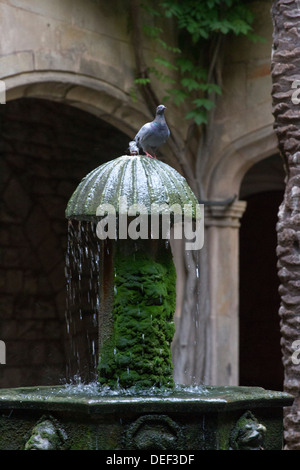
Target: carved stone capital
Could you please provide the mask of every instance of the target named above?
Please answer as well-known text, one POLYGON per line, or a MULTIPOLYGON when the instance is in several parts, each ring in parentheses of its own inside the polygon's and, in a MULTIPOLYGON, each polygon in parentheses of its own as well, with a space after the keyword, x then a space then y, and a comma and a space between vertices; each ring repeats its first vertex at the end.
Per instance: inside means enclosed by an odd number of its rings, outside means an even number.
POLYGON ((239 228, 240 226, 240 220, 243 215, 247 205, 246 201, 236 201, 229 206, 205 206, 205 226, 209 227, 212 226, 239 228))

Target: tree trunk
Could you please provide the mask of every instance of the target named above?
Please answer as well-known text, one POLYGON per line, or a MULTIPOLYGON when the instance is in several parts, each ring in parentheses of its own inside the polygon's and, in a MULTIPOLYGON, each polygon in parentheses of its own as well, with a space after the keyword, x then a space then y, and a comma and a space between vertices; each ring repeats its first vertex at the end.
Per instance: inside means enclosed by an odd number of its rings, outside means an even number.
POLYGON ((300 449, 300 367, 295 348, 295 341, 300 339, 300 131, 300 101, 298 97, 299 93, 297 89, 300 83, 300 2, 289 0, 275 0, 272 9, 274 27, 272 69, 273 91, 273 111, 280 152, 284 160, 286 168, 286 187, 284 199, 279 210, 279 219, 277 227, 278 239, 278 245, 277 249, 280 284, 281 305, 280 309, 283 363, 285 368, 284 389, 296 397, 293 406, 286 409, 284 418, 285 436, 285 448, 291 450, 300 449))

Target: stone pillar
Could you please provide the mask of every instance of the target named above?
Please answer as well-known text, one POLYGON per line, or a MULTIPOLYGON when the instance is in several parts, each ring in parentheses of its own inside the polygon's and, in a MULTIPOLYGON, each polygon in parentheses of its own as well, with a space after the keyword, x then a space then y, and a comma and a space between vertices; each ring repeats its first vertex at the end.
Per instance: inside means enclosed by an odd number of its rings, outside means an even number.
POLYGON ((246 208, 246 201, 237 201, 229 206, 208 206, 206 211, 205 220, 206 227, 205 244, 208 251, 208 270, 210 305, 210 360, 209 383, 215 385, 238 385, 239 375, 239 234, 240 220, 246 208))

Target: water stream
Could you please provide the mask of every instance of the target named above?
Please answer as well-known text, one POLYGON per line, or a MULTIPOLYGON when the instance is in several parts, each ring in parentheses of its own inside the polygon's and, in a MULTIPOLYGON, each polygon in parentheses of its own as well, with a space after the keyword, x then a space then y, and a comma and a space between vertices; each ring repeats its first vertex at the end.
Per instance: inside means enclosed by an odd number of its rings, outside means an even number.
POLYGON ((98 359, 98 323, 99 297, 99 288, 100 278, 99 274, 100 258, 100 243, 98 239, 95 235, 95 224, 92 222, 74 221, 68 221, 68 241, 67 246, 65 270, 67 294, 66 297, 66 322, 67 336, 69 341, 66 376, 68 381, 76 377, 85 382, 89 382, 95 380, 96 376, 96 370, 98 359))

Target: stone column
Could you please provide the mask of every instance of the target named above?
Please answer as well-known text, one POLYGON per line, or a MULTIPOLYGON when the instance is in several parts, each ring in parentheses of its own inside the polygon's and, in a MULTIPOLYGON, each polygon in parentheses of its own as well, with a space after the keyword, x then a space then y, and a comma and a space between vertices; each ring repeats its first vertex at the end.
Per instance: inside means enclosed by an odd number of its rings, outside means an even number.
POLYGON ((208 382, 214 385, 238 385, 239 375, 239 234, 240 220, 246 208, 246 201, 237 201, 229 206, 213 206, 207 207, 205 218, 206 230, 205 246, 208 251, 207 260, 208 264, 208 279, 210 303, 210 324, 209 328, 210 346, 210 362, 208 382))

